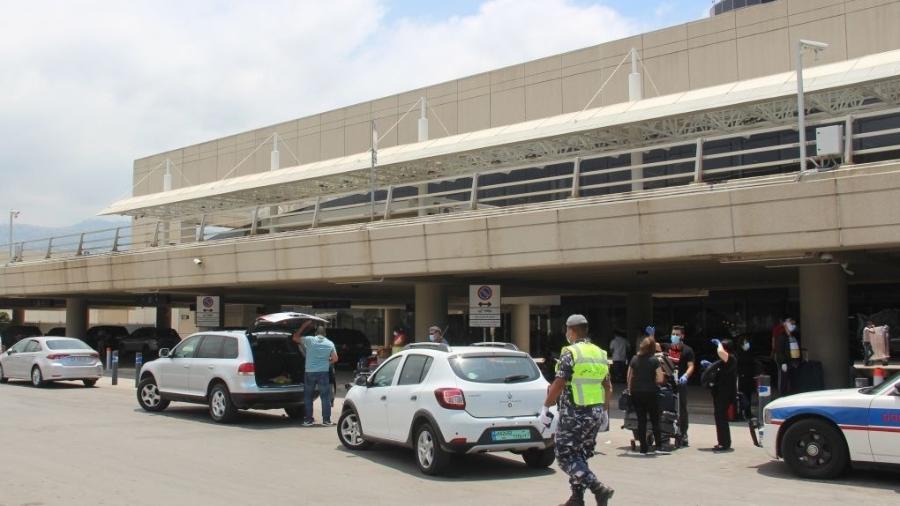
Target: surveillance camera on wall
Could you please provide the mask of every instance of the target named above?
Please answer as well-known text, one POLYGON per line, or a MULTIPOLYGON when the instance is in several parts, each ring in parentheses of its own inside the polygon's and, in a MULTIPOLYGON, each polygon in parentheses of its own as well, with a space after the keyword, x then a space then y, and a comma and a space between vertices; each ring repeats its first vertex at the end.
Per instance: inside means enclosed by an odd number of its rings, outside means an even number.
POLYGON ((193 258, 193 262, 194 264, 199 266, 200 265, 204 262, 203 261, 201 258, 193 258))

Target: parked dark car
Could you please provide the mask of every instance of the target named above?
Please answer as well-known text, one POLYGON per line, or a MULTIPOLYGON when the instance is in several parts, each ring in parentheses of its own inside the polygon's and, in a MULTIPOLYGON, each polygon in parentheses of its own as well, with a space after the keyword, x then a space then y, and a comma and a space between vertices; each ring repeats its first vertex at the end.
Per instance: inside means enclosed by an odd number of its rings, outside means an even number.
POLYGON ((180 335, 173 329, 169 329, 153 327, 142 327, 135 330, 128 336, 121 338, 118 348, 120 354, 141 352, 145 358, 156 356, 160 349, 166 348, 173 349, 181 340, 180 335))
POLYGON ((0 330, 0 346, 3 350, 8 349, 22 339, 29 337, 35 337, 43 335, 40 329, 36 326, 24 325, 10 325, 0 330))
POLYGON ((117 350, 122 339, 129 336, 129 332, 124 326, 102 325, 90 327, 84 340, 87 344, 100 353, 101 357, 105 357, 106 348, 117 350))
POLYGON ((47 336, 62 337, 66 336, 66 328, 64 327, 55 327, 51 329, 45 334, 47 336))
POLYGON ((370 342, 363 333, 357 330, 351 329, 332 328, 326 330, 327 337, 334 343, 338 356, 337 366, 348 366, 351 368, 355 368, 361 358, 368 357, 372 352, 370 342))

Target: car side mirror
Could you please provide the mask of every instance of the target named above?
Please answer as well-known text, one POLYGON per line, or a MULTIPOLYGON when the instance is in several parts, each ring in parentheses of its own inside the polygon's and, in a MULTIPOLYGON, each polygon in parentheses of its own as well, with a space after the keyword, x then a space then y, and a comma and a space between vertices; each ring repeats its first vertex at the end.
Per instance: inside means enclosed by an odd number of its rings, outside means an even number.
POLYGON ((900 396, 900 383, 896 383, 894 389, 894 395, 896 396, 900 396))
POLYGON ((161 358, 171 358, 170 355, 170 349, 168 348, 163 348, 159 350, 158 355, 161 358))
POLYGON ((358 386, 362 386, 367 387, 369 386, 369 378, 365 376, 360 376, 355 379, 354 385, 358 386))
POLYGON ((15 350, 10 350, 7 352, 8 356, 11 356, 17 353, 17 351, 15 350))

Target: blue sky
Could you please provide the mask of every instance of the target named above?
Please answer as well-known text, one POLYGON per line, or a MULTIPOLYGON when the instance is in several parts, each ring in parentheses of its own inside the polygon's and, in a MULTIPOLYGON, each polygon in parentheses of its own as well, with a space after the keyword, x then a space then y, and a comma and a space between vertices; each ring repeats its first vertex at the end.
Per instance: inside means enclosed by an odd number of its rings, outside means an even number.
MULTIPOLYGON (((90 218, 109 204, 132 193, 134 159, 429 85, 698 19, 706 15, 710 0, 268 0, 260 2, 253 0, 131 0, 122 3, 105 0, 31 0, 27 2, 6 2, 0 22, 0 68, 16 70, 0 73, 0 205, 21 210, 20 223, 63 227, 90 218)), ((197 182, 176 173, 176 187, 197 182)))

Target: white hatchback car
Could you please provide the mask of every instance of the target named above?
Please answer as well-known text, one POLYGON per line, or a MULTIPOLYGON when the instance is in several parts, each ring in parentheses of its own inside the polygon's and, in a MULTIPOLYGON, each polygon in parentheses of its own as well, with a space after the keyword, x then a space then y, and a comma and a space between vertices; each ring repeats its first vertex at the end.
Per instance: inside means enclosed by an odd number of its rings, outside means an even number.
POLYGON ((34 386, 40 387, 51 381, 68 380, 80 380, 88 387, 93 387, 102 375, 102 367, 98 353, 81 340, 67 337, 42 336, 38 337, 25 338, 0 355, 0 383, 4 383, 11 379, 29 379, 34 386))
POLYGON ((376 441, 414 448, 418 466, 422 472, 432 475, 441 473, 449 462, 451 454, 468 454, 505 451, 521 454, 530 467, 549 467, 554 461, 554 441, 550 430, 546 430, 537 419, 549 386, 531 357, 526 353, 514 350, 471 346, 461 347, 421 343, 411 345, 385 362, 367 378, 362 378, 348 391, 337 426, 338 437, 343 445, 352 450, 368 449, 376 441))

